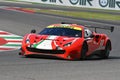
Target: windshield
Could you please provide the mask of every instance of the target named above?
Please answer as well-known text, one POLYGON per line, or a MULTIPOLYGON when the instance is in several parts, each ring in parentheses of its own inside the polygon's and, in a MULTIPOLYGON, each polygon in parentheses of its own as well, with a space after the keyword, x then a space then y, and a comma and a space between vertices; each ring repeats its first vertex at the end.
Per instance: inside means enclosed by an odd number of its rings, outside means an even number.
POLYGON ((82 37, 82 31, 80 30, 76 30, 68 28, 46 28, 39 33, 39 34, 44 35, 53 35, 62 36, 75 37, 82 37))

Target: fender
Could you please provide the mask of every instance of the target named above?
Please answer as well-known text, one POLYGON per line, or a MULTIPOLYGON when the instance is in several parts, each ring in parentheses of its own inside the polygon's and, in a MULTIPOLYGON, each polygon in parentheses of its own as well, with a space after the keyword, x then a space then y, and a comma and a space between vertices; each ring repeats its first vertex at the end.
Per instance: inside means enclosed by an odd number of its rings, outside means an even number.
POLYGON ((104 40, 104 45, 105 47, 108 41, 110 44, 110 50, 112 50, 111 40, 105 35, 104 34, 105 39, 104 37, 105 42, 104 40))

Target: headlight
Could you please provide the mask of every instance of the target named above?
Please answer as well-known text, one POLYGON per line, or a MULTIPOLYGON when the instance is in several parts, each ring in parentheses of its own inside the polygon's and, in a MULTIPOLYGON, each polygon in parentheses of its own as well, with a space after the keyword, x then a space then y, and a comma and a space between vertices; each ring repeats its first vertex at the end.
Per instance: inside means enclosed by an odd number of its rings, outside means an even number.
POLYGON ((66 44, 65 43, 64 47, 68 47, 71 46, 72 42, 70 42, 66 44))
POLYGON ((27 39, 26 42, 28 45, 30 43, 29 39, 27 39))

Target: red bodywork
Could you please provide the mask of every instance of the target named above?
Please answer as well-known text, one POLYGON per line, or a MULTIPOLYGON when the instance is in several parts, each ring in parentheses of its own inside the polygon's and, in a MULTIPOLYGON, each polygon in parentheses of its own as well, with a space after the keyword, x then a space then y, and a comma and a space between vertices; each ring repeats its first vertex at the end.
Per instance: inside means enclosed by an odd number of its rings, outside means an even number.
MULTIPOLYGON (((107 35, 103 34, 95 33, 96 32, 91 33, 94 35, 91 37, 89 37, 85 38, 85 29, 86 27, 80 25, 72 24, 68 24, 72 27, 76 27, 81 28, 82 33, 82 37, 75 37, 59 36, 43 35, 41 35, 33 33, 27 34, 25 35, 23 40, 22 42, 21 51, 21 55, 25 56, 37 54, 38 55, 45 55, 52 56, 64 59, 69 59, 71 60, 76 59, 80 59, 81 57, 81 50, 83 46, 83 43, 86 42, 88 47, 88 52, 87 50, 86 56, 92 55, 95 51, 102 50, 104 50, 106 45, 106 42, 109 41, 110 41, 107 35), (36 47, 35 43, 36 44, 41 44, 36 47), (29 39, 29 42, 26 41, 29 39), (67 43, 70 43, 70 45, 68 44, 67 43), (34 49, 33 47, 34 44, 34 49), (65 45, 67 44, 67 46, 65 45), (44 47, 41 47, 42 46, 44 47)), ((55 25, 61 25, 59 24, 52 24, 55 25)))

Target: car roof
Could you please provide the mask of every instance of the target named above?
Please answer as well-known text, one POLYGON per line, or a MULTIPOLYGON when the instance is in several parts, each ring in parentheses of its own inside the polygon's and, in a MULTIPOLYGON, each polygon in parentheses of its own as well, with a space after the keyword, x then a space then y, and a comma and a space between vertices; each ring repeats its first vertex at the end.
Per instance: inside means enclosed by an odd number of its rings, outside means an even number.
POLYGON ((84 26, 75 24, 53 24, 46 27, 49 28, 68 28, 76 30, 83 30, 84 26))

